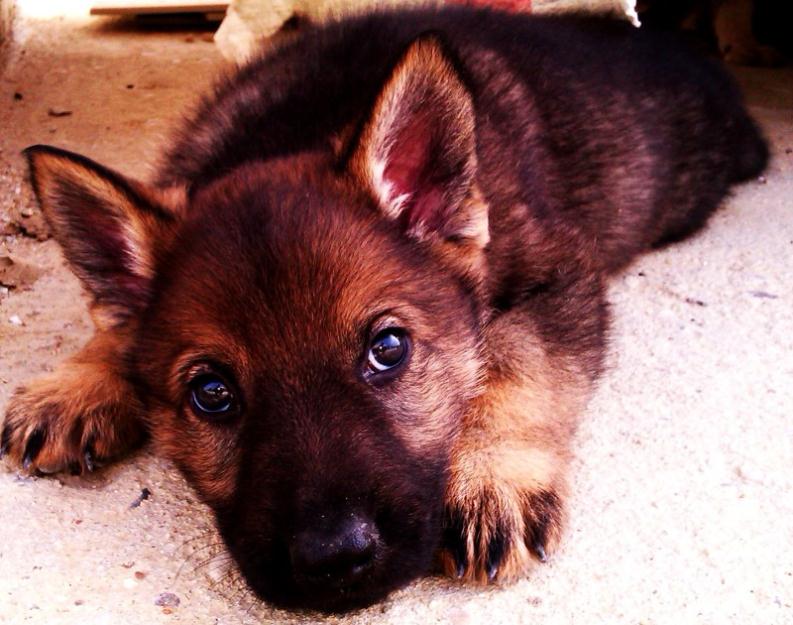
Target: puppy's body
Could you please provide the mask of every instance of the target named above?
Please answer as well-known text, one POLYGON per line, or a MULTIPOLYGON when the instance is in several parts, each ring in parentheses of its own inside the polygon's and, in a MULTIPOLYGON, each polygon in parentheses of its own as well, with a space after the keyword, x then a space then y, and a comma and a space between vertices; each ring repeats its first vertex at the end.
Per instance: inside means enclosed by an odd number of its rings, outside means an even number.
POLYGON ((483 580, 512 577, 525 570, 532 554, 542 560, 560 533, 570 438, 602 363, 607 322, 603 280, 641 252, 698 230, 734 183, 760 173, 767 150, 730 80, 717 68, 669 42, 623 24, 593 19, 535 19, 461 8, 371 15, 312 30, 288 46, 242 69, 202 105, 165 158, 157 184, 146 188, 79 157, 44 147, 29 152, 37 194, 72 265, 93 294, 100 333, 89 348, 60 371, 17 395, 3 430, 3 448, 30 467, 61 467, 124 451, 144 421, 160 449, 176 462, 215 512, 225 541, 255 591, 274 602, 336 610, 369 603, 428 569, 439 545, 447 573, 483 580))

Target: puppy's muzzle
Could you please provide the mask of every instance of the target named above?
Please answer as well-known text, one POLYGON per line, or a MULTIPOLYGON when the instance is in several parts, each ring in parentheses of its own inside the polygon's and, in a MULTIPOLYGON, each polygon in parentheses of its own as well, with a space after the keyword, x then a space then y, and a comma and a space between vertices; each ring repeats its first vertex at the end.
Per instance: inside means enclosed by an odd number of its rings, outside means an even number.
POLYGON ((349 586, 360 580, 375 564, 379 543, 379 535, 374 521, 359 514, 351 513, 334 522, 323 526, 313 527, 296 534, 290 546, 290 556, 296 583, 305 586, 314 586, 337 587, 349 586))

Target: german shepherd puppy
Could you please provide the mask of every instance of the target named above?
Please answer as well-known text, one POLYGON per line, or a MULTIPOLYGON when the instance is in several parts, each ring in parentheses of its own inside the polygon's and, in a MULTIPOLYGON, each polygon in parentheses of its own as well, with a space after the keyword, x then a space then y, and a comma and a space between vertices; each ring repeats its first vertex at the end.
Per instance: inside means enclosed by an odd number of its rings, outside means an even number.
POLYGON ((166 154, 155 183, 144 185, 75 154, 40 145, 26 150, 38 199, 71 266, 92 296, 96 333, 87 346, 53 373, 19 390, 9 405, 2 434, 3 452, 27 471, 91 470, 97 460, 117 457, 149 434, 162 454, 173 460, 214 513, 222 537, 248 583, 259 596, 281 606, 340 611, 367 605, 439 565, 451 576, 484 582, 521 576, 534 558, 543 562, 562 532, 571 436, 602 367, 608 322, 603 283, 638 254, 696 232, 735 184, 762 172, 768 152, 732 81, 719 67, 664 39, 622 23, 593 18, 538 18, 465 8, 426 8, 370 14, 311 28, 288 45, 241 69, 203 102, 166 154))

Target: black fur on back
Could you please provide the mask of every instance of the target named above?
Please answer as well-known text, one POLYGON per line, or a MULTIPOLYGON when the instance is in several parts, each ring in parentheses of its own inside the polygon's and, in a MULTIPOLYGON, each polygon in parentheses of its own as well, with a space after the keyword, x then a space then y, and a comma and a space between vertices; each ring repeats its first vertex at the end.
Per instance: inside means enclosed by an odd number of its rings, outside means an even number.
POLYGON ((186 183, 192 192, 246 162, 328 147, 329 138, 352 124, 361 123, 400 55, 417 36, 431 31, 441 38, 472 95, 478 119, 480 176, 493 179, 490 196, 497 239, 500 206, 522 202, 551 229, 561 222, 579 228, 598 245, 599 264, 610 271, 622 266, 643 249, 682 238, 700 228, 734 183, 759 175, 766 165, 768 150, 754 122, 747 116, 736 84, 717 63, 702 58, 667 35, 637 29, 624 22, 588 17, 534 17, 458 7, 403 10, 365 15, 309 29, 293 43, 251 63, 218 85, 214 96, 204 101, 165 160, 160 184, 186 183), (520 191, 499 189, 498 179, 516 178, 520 191))

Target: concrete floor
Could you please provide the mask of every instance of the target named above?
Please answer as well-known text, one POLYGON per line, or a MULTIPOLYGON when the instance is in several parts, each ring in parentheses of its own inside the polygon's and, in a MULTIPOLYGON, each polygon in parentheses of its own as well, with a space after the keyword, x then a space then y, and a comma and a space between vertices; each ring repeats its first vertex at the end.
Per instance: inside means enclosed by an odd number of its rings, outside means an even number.
MULTIPOLYGON (((741 71, 753 109, 773 142, 775 159, 765 179, 743 186, 698 239, 642 259, 615 282, 612 291, 615 319, 611 369, 585 418, 578 439, 570 525, 561 551, 522 582, 501 588, 477 589, 437 579, 423 580, 367 611, 323 622, 408 624, 453 623, 783 624, 793 620, 793 279, 793 70, 741 71)), ((320 619, 274 611, 255 602, 227 571, 209 516, 171 466, 145 451, 91 479, 22 477, 12 470, 0 470, 0 624, 307 623, 320 619), (155 605, 162 592, 176 594, 180 605, 155 605), (153 493, 141 506, 130 508, 144 487, 153 493)), ((221 60, 202 32, 140 33, 79 17, 52 16, 54 2, 23 0, 16 44, 0 82, 0 225, 32 207, 18 152, 29 143, 51 143, 81 152, 131 174, 145 177, 169 126, 209 81, 221 60), (47 110, 73 112, 54 118, 47 110)), ((17 384, 47 369, 85 341, 90 331, 81 293, 54 243, 11 234, 0 239, 0 248, 43 271, 31 289, 0 293, 0 413, 17 384)))

